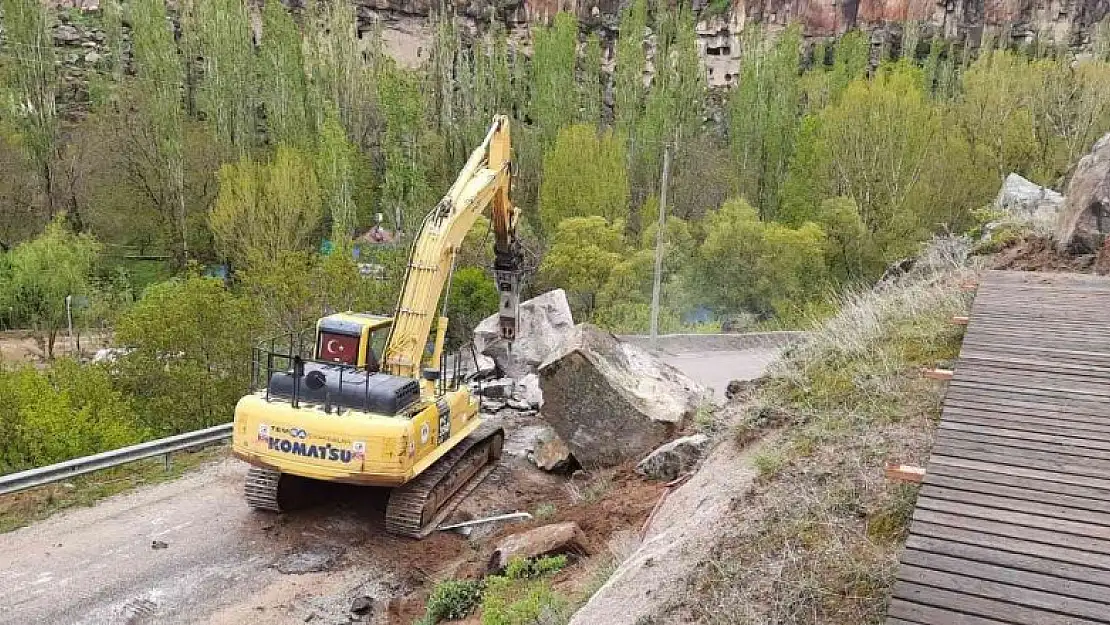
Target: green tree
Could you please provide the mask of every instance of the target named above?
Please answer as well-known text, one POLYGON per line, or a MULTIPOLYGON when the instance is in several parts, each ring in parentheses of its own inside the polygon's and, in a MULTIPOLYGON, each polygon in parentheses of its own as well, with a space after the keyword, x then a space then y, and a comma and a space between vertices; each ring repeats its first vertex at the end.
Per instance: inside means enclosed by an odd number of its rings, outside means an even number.
POLYGON ((555 16, 553 26, 541 27, 535 32, 534 51, 532 62, 532 96, 531 117, 539 127, 545 146, 554 142, 561 129, 578 118, 578 104, 572 94, 576 93, 575 72, 577 44, 577 21, 573 14, 561 11, 555 16))
POLYGON ((737 191, 755 205, 764 219, 775 219, 778 213, 779 197, 792 155, 800 121, 801 98, 799 72, 802 43, 800 26, 794 25, 772 40, 760 27, 750 27, 745 33, 745 53, 738 87, 732 91, 729 100, 729 137, 734 158, 739 170, 737 191))
POLYGON ((134 87, 137 109, 137 119, 124 122, 132 129, 130 149, 134 159, 132 168, 141 187, 163 216, 170 239, 175 242, 174 252, 178 264, 183 266, 189 254, 189 238, 186 205, 185 172, 185 145, 181 89, 184 79, 184 68, 167 21, 165 5, 162 0, 136 0, 130 4, 133 56, 136 72, 134 87))
POLYGON ((994 169, 1000 180, 1013 171, 1026 171, 1033 156, 1036 143, 1032 118, 1029 107, 1032 94, 1040 82, 1027 59, 1006 51, 995 51, 982 54, 960 77, 961 92, 954 104, 954 119, 970 148, 972 159, 994 169))
POLYGON ((822 200, 843 195, 854 201, 882 262, 910 253, 919 242, 942 223, 958 228, 966 219, 976 197, 985 188, 981 179, 968 164, 966 144, 950 137, 944 112, 923 96, 919 71, 902 62, 885 68, 875 80, 858 80, 848 85, 836 103, 823 110, 815 120, 804 125, 800 146, 787 180, 784 208, 790 223, 797 224, 816 219, 822 200))
POLYGON ((868 253, 872 248, 869 239, 869 234, 859 213, 859 209, 851 198, 838 197, 823 200, 816 221, 825 233, 825 262, 831 278, 842 285, 862 282, 884 268, 872 265, 868 253))
POLYGON ((647 0, 632 0, 621 12, 613 79, 614 89, 614 126, 617 132, 626 137, 632 136, 642 114, 646 92, 644 77, 647 65, 644 38, 647 27, 647 0))
POLYGON ((57 77, 52 35, 48 30, 47 6, 35 0, 3 0, 0 7, 3 13, 5 42, 3 48, 8 60, 0 69, 5 70, 0 76, 4 79, 0 84, 0 97, 3 101, 5 116, 12 120, 18 141, 37 174, 47 206, 47 215, 51 218, 60 211, 67 210, 71 226, 78 232, 82 226, 78 205, 73 201, 66 203, 61 198, 64 186, 57 162, 61 157, 56 103, 57 77))
MULTIPOLYGON (((354 4, 333 0, 314 3, 308 20, 309 26, 305 56, 306 68, 318 98, 333 103, 349 139, 357 146, 368 146, 372 136, 375 108, 375 95, 372 80, 372 70, 363 59, 363 47, 368 43, 370 62, 375 62, 380 54, 379 31, 373 30, 364 35, 369 42, 360 39, 354 4)), ((313 107, 316 113, 316 126, 323 127, 332 107, 317 105, 313 107)))
POLYGON ((322 202, 316 175, 310 161, 294 148, 280 146, 270 163, 260 163, 248 157, 222 167, 219 174, 219 194, 209 217, 209 223, 221 252, 239 266, 265 259, 273 259, 285 252, 309 249, 323 214, 322 202))
POLYGON ((796 229, 773 222, 761 222, 754 208, 742 200, 734 200, 726 203, 720 210, 708 217, 705 239, 698 250, 697 261, 690 267, 703 289, 703 293, 720 314, 746 312, 762 315, 788 316, 804 308, 805 304, 820 299, 824 294, 824 235, 818 226, 808 223, 796 229))
POLYGON ((388 310, 386 300, 391 304, 394 293, 386 295, 389 285, 360 276, 358 268, 350 255, 337 253, 324 256, 308 251, 284 251, 269 257, 256 257, 237 274, 243 291, 249 298, 264 323, 267 334, 299 332, 308 328, 320 317, 331 312, 351 310, 367 310, 380 312, 388 310))
POLYGON ((598 215, 611 222, 624 219, 628 215, 629 185, 625 167, 626 159, 624 148, 620 140, 608 131, 599 133, 593 126, 579 124, 568 127, 561 131, 552 149, 545 155, 540 193, 539 213, 544 235, 549 236, 554 233, 561 222, 570 217, 598 215))
POLYGON ((90 235, 74 234, 65 227, 59 218, 50 223, 41 236, 20 244, 6 254, 4 265, 0 269, 0 305, 10 309, 16 317, 30 323, 48 358, 53 358, 55 341, 58 331, 67 326, 66 298, 84 296, 89 294, 91 274, 101 247, 90 235))
POLYGON ((225 422, 233 414, 235 403, 247 390, 250 367, 250 351, 257 327, 258 315, 247 299, 235 296, 218 279, 190 276, 152 285, 138 302, 120 318, 117 328, 117 342, 133 350, 119 361, 119 378, 123 389, 134 398, 143 425, 155 435, 162 436, 225 422))
POLYGON ((270 142, 275 145, 282 144, 304 148, 311 146, 314 133, 313 120, 308 109, 309 98, 302 47, 302 38, 297 26, 288 12, 279 0, 265 0, 262 12, 263 35, 259 50, 259 62, 261 74, 261 100, 263 105, 270 142))
POLYGON ((325 105, 327 111, 321 124, 316 159, 316 172, 326 211, 331 219, 331 239, 338 246, 346 249, 358 225, 358 209, 355 203, 356 187, 356 173, 360 156, 357 149, 347 138, 334 107, 325 105))
POLYGON ((431 165, 440 153, 428 142, 425 104, 418 75, 399 68, 391 60, 385 59, 376 67, 375 84, 385 126, 381 138, 381 157, 385 163, 379 194, 381 209, 393 218, 396 229, 402 232, 413 232, 434 202, 430 183, 431 165))
POLYGON ((255 142, 256 126, 255 115, 258 93, 249 9, 244 0, 193 0, 195 16, 191 23, 197 31, 186 35, 195 38, 197 51, 203 60, 203 76, 199 91, 199 107, 205 114, 218 136, 226 145, 237 147, 240 153, 245 153, 255 142))
POLYGON ((1045 59, 1034 63, 1032 68, 1040 87, 1034 93, 1030 103, 1038 151, 1033 178, 1042 183, 1062 187, 1063 178, 1075 161, 1088 151, 1095 140, 1110 128, 1110 100, 1105 95, 1110 92, 1110 63, 1099 61, 1080 62, 1073 66, 1063 59, 1045 59))
POLYGON ((604 288, 610 277, 612 269, 623 260, 628 250, 623 239, 623 223, 618 222, 611 224, 602 216, 570 217, 559 223, 552 240, 551 245, 540 266, 540 280, 547 286, 566 289, 576 319, 587 319, 591 317, 597 302, 597 294, 604 288))
POLYGON ((601 113, 604 87, 601 68, 602 62, 602 51, 599 37, 595 34, 591 34, 586 40, 584 53, 580 60, 581 69, 580 73, 581 78, 578 82, 579 99, 577 122, 587 124, 601 124, 601 113))
POLYGON ((499 294, 495 287, 491 276, 482 267, 459 267, 454 273, 451 282, 447 310, 450 319, 447 332, 448 345, 452 348, 458 348, 471 340, 473 330, 485 317, 497 313, 499 305, 499 294))

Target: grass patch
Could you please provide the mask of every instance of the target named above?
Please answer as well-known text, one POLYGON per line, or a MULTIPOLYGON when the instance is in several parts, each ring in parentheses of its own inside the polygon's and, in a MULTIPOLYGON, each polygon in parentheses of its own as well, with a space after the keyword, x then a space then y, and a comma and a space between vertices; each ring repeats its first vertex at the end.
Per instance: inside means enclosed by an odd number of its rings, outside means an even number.
POLYGON ((142 461, 77 477, 70 480, 0 497, 0 533, 7 532, 48 517, 57 512, 77 506, 90 506, 102 499, 131 489, 137 486, 162 482, 176 478, 204 463, 226 457, 227 446, 213 446, 194 452, 179 452, 172 455, 172 464, 168 472, 161 458, 142 461))
POLYGON ((465 618, 480 608, 482 625, 556 625, 569 621, 573 603, 553 589, 550 578, 568 565, 567 556, 560 555, 529 559, 519 558, 512 560, 501 575, 490 576, 483 580, 444 580, 435 586, 427 602, 425 615, 418 625, 434 625, 444 620, 465 618))
POLYGON ((970 296, 959 291, 959 271, 879 293, 869 293, 845 303, 841 313, 816 330, 811 340, 791 350, 771 371, 771 379, 760 389, 735 432, 735 442, 742 447, 773 428, 782 432, 752 458, 759 475, 753 494, 735 512, 732 525, 713 560, 704 564, 691 582, 692 599, 675 609, 686 612, 690 621, 714 624, 792 623, 857 625, 883 622, 889 592, 916 497, 916 488, 886 481, 882 470, 886 461, 924 464, 941 404, 943 385, 920 377, 918 369, 956 358, 962 329, 947 322, 952 315, 966 312, 970 296))

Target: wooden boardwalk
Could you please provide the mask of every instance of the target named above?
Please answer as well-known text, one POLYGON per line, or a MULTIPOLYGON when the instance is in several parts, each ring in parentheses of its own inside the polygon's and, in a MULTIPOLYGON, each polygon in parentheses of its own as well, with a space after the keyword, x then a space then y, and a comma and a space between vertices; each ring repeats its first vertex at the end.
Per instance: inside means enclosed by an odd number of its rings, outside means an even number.
POLYGON ((957 625, 1110 623, 1110 279, 1071 274, 989 272, 981 278, 954 377, 949 386, 937 435, 920 492, 888 612, 887 625, 920 624, 957 625))

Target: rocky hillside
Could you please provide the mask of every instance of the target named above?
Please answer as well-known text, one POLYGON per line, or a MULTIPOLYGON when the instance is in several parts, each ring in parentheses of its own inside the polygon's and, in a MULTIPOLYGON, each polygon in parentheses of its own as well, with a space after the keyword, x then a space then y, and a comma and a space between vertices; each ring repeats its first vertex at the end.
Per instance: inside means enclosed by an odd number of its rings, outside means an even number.
MULTIPOLYGON (((947 0, 849 0, 840 3, 799 0, 694 0, 693 7, 702 18, 697 25, 699 49, 711 86, 724 87, 734 85, 739 71, 741 49, 740 34, 748 23, 764 23, 775 27, 801 21, 807 39, 834 37, 856 27, 872 33, 873 47, 902 43, 902 22, 920 23, 925 38, 938 36, 976 47, 986 38, 998 38, 1020 44, 1041 40, 1082 49, 1090 45, 1093 32, 1110 11, 1110 0, 947 0)), ((614 41, 622 3, 618 0, 510 0, 501 3, 488 0, 459 0, 452 4, 459 21, 474 34, 493 21, 501 22, 526 39, 528 24, 547 21, 560 10, 574 11, 582 28, 599 33, 603 41, 614 41)), ((427 0, 355 0, 360 30, 367 31, 381 23, 386 47, 404 65, 420 64, 433 36, 425 21, 438 4, 427 0)), ((67 76, 80 80, 108 51, 103 48, 103 33, 95 28, 100 0, 71 0, 59 3, 61 18, 54 35, 67 76)), ((285 0, 293 8, 302 8, 307 0, 285 0)))

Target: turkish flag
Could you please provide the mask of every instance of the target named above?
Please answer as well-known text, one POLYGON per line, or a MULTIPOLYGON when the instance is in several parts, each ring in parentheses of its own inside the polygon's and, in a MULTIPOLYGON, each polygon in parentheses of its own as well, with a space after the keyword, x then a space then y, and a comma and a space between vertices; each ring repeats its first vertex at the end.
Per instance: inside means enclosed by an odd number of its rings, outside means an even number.
POLYGON ((330 333, 321 333, 317 350, 319 359, 353 365, 357 364, 359 337, 330 333))

